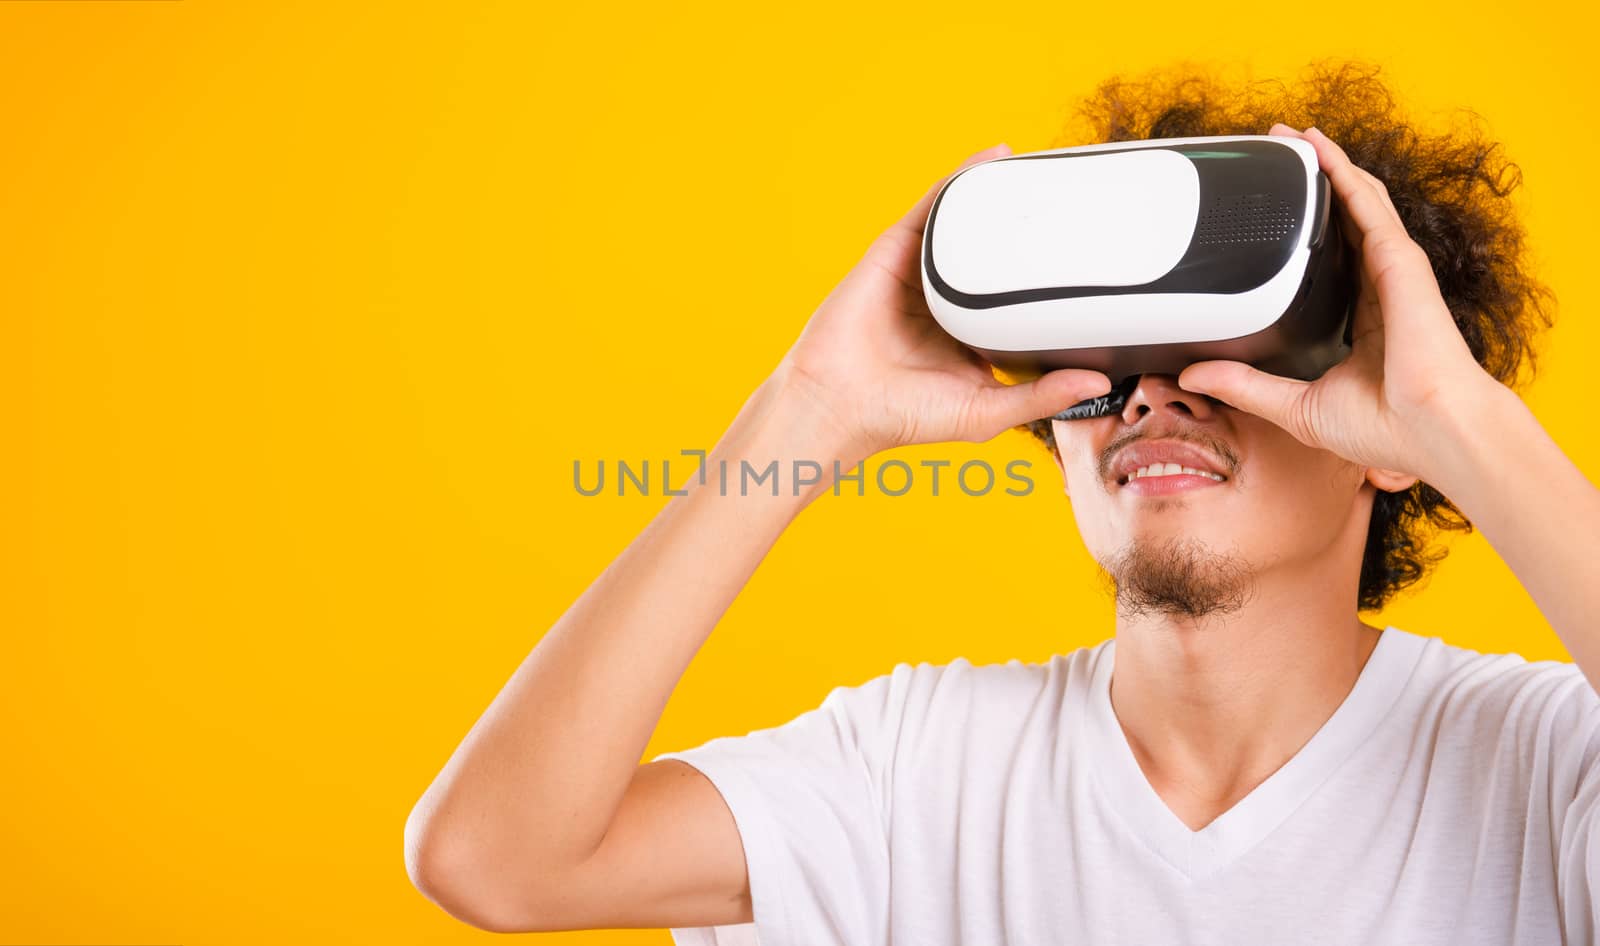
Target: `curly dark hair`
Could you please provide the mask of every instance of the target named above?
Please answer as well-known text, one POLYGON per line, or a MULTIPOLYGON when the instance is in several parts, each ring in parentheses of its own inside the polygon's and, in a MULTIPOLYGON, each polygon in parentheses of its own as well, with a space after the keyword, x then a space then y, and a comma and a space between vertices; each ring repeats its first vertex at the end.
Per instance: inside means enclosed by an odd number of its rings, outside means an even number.
MULTIPOLYGON (((1187 62, 1130 80, 1117 75, 1102 82, 1076 110, 1087 127, 1050 146, 1176 137, 1266 133, 1275 121, 1300 129, 1315 125, 1344 149, 1352 161, 1383 182, 1408 233, 1426 252, 1445 302, 1476 360, 1501 383, 1516 390, 1533 377, 1536 354, 1534 343, 1541 330, 1553 324, 1554 293, 1535 278, 1510 195, 1521 182, 1520 168, 1505 158, 1499 143, 1486 140, 1475 113, 1463 108, 1457 114, 1472 119, 1444 132, 1424 132, 1398 110, 1393 93, 1377 78, 1382 67, 1358 60, 1323 60, 1312 62, 1293 87, 1275 79, 1234 82, 1220 78, 1215 67, 1187 62)), ((1470 520, 1441 492, 1421 481, 1402 492, 1379 491, 1374 499, 1359 581, 1357 611, 1379 610, 1400 590, 1417 583, 1447 553, 1429 547, 1429 539, 1440 530, 1472 532, 1470 520)), ((1055 452, 1051 422, 1044 418, 1021 426, 1055 452)))

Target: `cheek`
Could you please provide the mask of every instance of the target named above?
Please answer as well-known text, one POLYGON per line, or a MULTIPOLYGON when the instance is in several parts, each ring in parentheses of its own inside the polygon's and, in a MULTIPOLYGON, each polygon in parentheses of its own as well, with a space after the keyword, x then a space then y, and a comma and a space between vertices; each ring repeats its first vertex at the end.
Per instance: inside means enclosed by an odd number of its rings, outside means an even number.
POLYGON ((1069 441, 1066 446, 1064 470, 1064 481, 1073 517, 1081 537, 1089 548, 1096 549, 1120 541, 1119 534, 1123 527, 1113 520, 1111 498, 1107 495, 1100 479, 1097 463, 1081 446, 1073 453, 1074 445, 1069 441))
POLYGON ((1052 429, 1056 448, 1061 459, 1066 484, 1074 494, 1093 486, 1098 473, 1097 465, 1099 453, 1094 446, 1096 442, 1103 444, 1109 433, 1096 437, 1096 425, 1109 425, 1115 421, 1111 417, 1070 422, 1052 421, 1052 429))
POLYGON ((1252 472, 1250 488, 1243 493, 1258 516, 1284 542, 1320 545, 1344 528, 1349 519, 1359 487, 1360 473, 1353 466, 1319 452, 1286 457, 1282 462, 1261 465, 1252 472))
POLYGON ((1081 500, 1085 503, 1103 505, 1107 499, 1104 485, 1100 480, 1097 458, 1092 452, 1081 446, 1069 444, 1064 463, 1064 484, 1075 503, 1081 500))

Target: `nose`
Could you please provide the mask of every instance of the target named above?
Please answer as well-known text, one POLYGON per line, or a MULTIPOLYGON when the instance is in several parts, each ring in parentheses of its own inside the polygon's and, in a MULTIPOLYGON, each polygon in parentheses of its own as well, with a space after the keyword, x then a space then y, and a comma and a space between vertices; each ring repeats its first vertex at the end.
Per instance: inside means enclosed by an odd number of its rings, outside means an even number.
POLYGON ((1131 425, 1152 412, 1168 411, 1187 416, 1190 420, 1205 421, 1214 415, 1216 402, 1205 395, 1187 391, 1179 387, 1175 375, 1165 374, 1142 374, 1135 388, 1124 405, 1121 415, 1125 423, 1131 425))

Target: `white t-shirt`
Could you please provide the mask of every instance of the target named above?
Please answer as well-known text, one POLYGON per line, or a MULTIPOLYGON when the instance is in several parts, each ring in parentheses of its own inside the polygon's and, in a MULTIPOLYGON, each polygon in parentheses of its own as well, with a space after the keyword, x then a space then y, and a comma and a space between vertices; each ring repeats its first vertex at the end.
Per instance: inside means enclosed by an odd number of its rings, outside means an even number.
POLYGON ((1039 663, 898 665, 887 675, 831 691, 820 706, 778 726, 653 757, 682 759, 706 774, 727 801, 741 835, 750 878, 754 923, 671 930, 677 946, 899 946, 1075 944, 1403 944, 1407 946, 1594 944, 1600 921, 1600 698, 1573 664, 1472 651, 1390 626, 1385 629, 1350 695, 1295 757, 1200 832, 1187 828, 1151 788, 1126 741, 1108 699, 1115 639, 1039 663))

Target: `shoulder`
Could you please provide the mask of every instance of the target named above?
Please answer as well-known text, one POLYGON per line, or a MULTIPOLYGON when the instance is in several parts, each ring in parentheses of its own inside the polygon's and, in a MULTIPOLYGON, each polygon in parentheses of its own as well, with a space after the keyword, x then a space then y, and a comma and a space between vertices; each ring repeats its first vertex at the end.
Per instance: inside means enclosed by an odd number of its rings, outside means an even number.
POLYGON ((1483 652, 1430 637, 1422 648, 1416 671, 1416 690, 1427 715, 1443 730, 1463 736, 1481 746, 1512 739, 1526 749, 1552 741, 1573 747, 1587 755, 1600 750, 1600 698, 1576 664, 1551 660, 1530 660, 1516 653, 1483 652))
POLYGON ((1104 655, 1110 640, 1038 661, 1025 661, 1014 658, 1003 662, 975 663, 962 655, 943 663, 898 663, 888 672, 856 684, 835 686, 823 703, 849 704, 855 707, 904 706, 927 710, 940 705, 966 703, 981 698, 985 703, 1033 700, 1044 690, 1073 688, 1086 683, 1097 659, 1104 655))
POLYGON ((1483 652, 1430 637, 1422 648, 1417 670, 1424 684, 1435 693, 1439 704, 1456 712, 1504 712, 1548 707, 1554 704, 1572 704, 1574 708, 1600 707, 1600 699, 1577 666, 1569 662, 1550 660, 1530 660, 1519 654, 1507 652, 1483 652))
POLYGON ((975 663, 963 656, 943 663, 901 662, 886 673, 857 684, 836 686, 824 699, 822 706, 840 718, 865 744, 923 744, 920 733, 936 734, 936 741, 947 745, 960 742, 964 736, 992 735, 1017 730, 1030 716, 1057 719, 1063 706, 1086 688, 1097 660, 1106 655, 1106 641, 1039 661, 1010 660, 992 663, 975 663))

